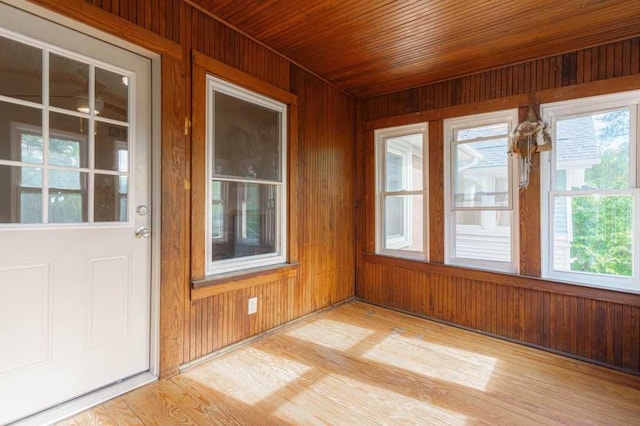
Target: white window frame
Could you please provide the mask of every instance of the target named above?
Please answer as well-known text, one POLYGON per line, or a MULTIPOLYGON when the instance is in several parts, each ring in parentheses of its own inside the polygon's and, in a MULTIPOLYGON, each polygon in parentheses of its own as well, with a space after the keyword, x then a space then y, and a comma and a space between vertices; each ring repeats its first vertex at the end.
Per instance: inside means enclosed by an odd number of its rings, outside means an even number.
POLYGON ((541 116, 555 131, 557 119, 596 114, 623 108, 630 108, 629 159, 629 190, 574 190, 560 191, 554 190, 556 163, 555 150, 541 153, 541 262, 542 277, 592 287, 635 292, 640 293, 640 248, 640 221, 638 217, 640 210, 640 145, 638 124, 640 124, 640 90, 611 94, 545 104, 541 105, 541 116), (622 195, 631 195, 633 202, 633 231, 632 277, 624 277, 594 273, 559 271, 554 269, 553 219, 554 205, 554 197, 561 196, 595 195, 593 194, 622 195))
MULTIPOLYGON (((205 238, 205 270, 207 275, 212 275, 277 264, 285 263, 287 258, 287 141, 287 105, 213 76, 207 74, 206 110, 207 168, 205 187, 206 191, 205 214, 206 231, 205 238), (259 179, 215 176, 213 162, 215 138, 214 107, 214 92, 222 93, 260 106, 280 113, 281 120, 280 125, 280 181, 275 181, 259 179), (275 252, 214 261, 211 260, 212 224, 211 209, 212 203, 211 182, 215 177, 215 181, 266 184, 276 186, 276 231, 275 252)), ((215 239, 220 240, 225 237, 215 239)))
MULTIPOLYGON (((457 175, 453 171, 455 158, 454 151, 458 145, 465 145, 472 143, 474 139, 457 142, 455 136, 458 130, 502 123, 508 123, 508 135, 518 123, 518 109, 512 109, 453 118, 444 120, 444 193, 445 215, 445 263, 457 266, 462 266, 501 272, 518 273, 519 269, 519 224, 518 201, 518 168, 516 158, 507 158, 509 186, 508 197, 508 206, 502 207, 454 207, 453 199, 455 186, 451 180, 457 175), (457 211, 501 211, 512 211, 512 220, 510 232, 511 245, 510 250, 511 262, 505 262, 467 258, 453 255, 456 251, 455 239, 455 215, 457 211)), ((480 231, 485 228, 485 217, 484 213, 480 225, 461 225, 464 229, 480 231)), ((497 234, 506 234, 504 227, 493 224, 497 234)))
MULTIPOLYGON (((375 213, 376 233, 376 254, 420 260, 428 260, 428 199, 427 195, 428 181, 428 122, 374 130, 375 171, 376 175, 376 209, 375 213), (423 174, 422 190, 387 191, 385 186, 386 180, 385 172, 386 168, 386 151, 385 143, 390 139, 417 134, 422 134, 422 150, 423 174), (390 242, 391 248, 385 248, 385 229, 384 207, 385 197, 395 195, 423 195, 423 251, 412 251, 402 250, 403 247, 410 246, 412 233, 411 214, 412 207, 411 200, 405 199, 404 211, 405 215, 403 235, 396 237, 390 242)), ((404 177, 407 187, 411 187, 412 180, 411 163, 413 154, 411 144, 394 141, 391 148, 392 152, 403 157, 403 163, 407 163, 406 173, 404 177)))

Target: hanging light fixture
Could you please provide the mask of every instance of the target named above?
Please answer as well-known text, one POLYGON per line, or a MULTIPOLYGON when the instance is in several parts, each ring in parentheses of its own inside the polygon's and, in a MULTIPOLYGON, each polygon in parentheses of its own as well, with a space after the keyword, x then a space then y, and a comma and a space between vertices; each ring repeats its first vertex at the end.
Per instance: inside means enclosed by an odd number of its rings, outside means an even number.
MULTIPOLYGON (((75 106, 78 112, 89 114, 90 112, 89 101, 88 96, 84 95, 75 95, 74 100, 75 106)), ((100 97, 96 97, 95 102, 94 115, 98 115, 104 107, 104 101, 100 97)))

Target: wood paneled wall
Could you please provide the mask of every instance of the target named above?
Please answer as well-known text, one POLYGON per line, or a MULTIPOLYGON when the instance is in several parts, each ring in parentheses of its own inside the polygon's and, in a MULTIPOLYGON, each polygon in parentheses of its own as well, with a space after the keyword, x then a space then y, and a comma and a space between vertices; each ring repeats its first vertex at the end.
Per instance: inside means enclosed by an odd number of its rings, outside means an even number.
POLYGON ((125 19, 139 27, 146 29, 161 36, 178 43, 180 42, 180 8, 181 0, 111 0, 84 0, 85 2, 125 19))
POLYGON ((279 88, 290 91, 298 97, 298 132, 297 193, 291 195, 297 200, 299 216, 292 219, 298 220, 299 270, 296 278, 283 278, 267 283, 231 291, 193 302, 186 298, 184 341, 182 363, 188 362, 221 348, 353 296, 355 276, 354 269, 355 256, 354 249, 355 221, 354 202, 355 102, 324 82, 291 64, 280 56, 237 33, 200 11, 186 7, 187 28, 191 29, 189 36, 193 49, 279 88), (247 299, 258 296, 258 313, 247 316, 247 299))
POLYGON ((161 325, 160 361, 162 378, 177 374, 180 365, 228 345, 278 326, 301 316, 354 296, 355 229, 354 208, 355 102, 338 90, 295 66, 282 57, 180 0, 31 0, 35 3, 131 41, 163 55, 162 80, 162 198, 161 325), (191 140, 185 133, 185 119, 191 116, 191 51, 197 51, 298 96, 298 160, 295 165, 298 175, 295 198, 300 213, 296 218, 300 231, 298 272, 294 275, 192 301, 190 264, 191 140), (258 313, 247 316, 247 299, 258 296, 258 313))
POLYGON ((386 95, 358 101, 357 198, 358 207, 357 272, 356 296, 363 300, 432 318, 634 372, 640 373, 640 295, 587 288, 532 278, 540 276, 540 218, 539 157, 534 158, 530 187, 520 192, 520 276, 483 272, 441 265, 444 260, 443 150, 442 129, 443 118, 517 107, 524 119, 529 105, 566 99, 640 88, 640 37, 533 61, 386 95), (429 120, 430 174, 429 193, 430 263, 406 261, 374 255, 374 210, 373 129, 429 120))

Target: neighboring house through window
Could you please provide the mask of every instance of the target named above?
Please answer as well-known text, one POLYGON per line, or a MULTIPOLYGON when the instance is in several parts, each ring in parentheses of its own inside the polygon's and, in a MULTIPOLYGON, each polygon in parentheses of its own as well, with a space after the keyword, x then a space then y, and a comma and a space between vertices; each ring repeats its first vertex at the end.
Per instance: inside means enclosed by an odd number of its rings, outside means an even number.
POLYGON ((446 263, 509 272, 517 272, 518 266, 518 226, 515 160, 507 155, 508 136, 518 120, 517 110, 510 110, 444 120, 445 161, 446 263))
POLYGON ((375 146, 377 183, 376 224, 377 231, 376 246, 376 253, 393 256, 426 259, 426 198, 425 193, 427 173, 426 163, 427 143, 427 123, 375 130, 375 146))

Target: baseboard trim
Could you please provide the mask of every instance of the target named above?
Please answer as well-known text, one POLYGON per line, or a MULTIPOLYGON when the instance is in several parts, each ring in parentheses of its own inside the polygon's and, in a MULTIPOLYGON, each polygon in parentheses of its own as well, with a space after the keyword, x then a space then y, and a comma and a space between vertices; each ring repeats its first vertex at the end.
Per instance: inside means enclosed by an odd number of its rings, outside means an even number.
POLYGON ((119 382, 104 387, 66 402, 16 421, 10 424, 16 426, 39 426, 52 424, 65 419, 121 395, 158 380, 159 379, 148 371, 130 377, 119 382))
POLYGON ((180 374, 196 366, 208 361, 216 358, 257 341, 261 340, 282 330, 290 327, 300 322, 320 314, 334 309, 345 304, 353 302, 357 300, 355 296, 353 296, 324 308, 318 310, 297 318, 290 321, 240 341, 224 347, 208 354, 183 364, 179 368, 179 372, 180 374))
POLYGON ((487 332, 440 319, 397 308, 376 303, 361 298, 355 297, 356 301, 393 311, 410 316, 424 319, 446 325, 467 331, 483 335, 501 340, 535 349, 554 354, 578 361, 584 362, 635 376, 640 376, 640 372, 623 368, 592 359, 583 357, 570 353, 557 350, 544 346, 487 332))

